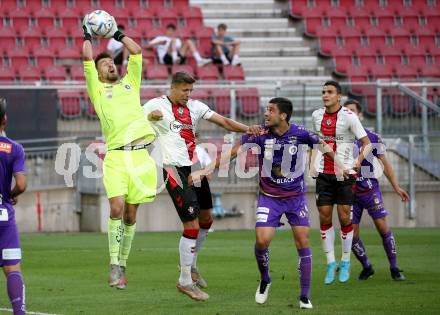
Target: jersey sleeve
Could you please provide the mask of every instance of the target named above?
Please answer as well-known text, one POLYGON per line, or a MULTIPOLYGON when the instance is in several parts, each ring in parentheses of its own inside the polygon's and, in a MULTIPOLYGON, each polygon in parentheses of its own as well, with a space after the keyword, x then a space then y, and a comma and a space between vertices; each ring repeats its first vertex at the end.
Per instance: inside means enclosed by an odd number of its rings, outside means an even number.
POLYGON ((154 99, 147 101, 143 106, 142 105, 145 117, 149 117, 147 116, 153 111, 158 109, 158 107, 154 99))
POLYGON ((382 140, 382 139, 378 134, 374 134, 372 138, 370 138, 370 139, 371 144, 372 142, 373 148, 372 152, 374 156, 379 157, 385 155, 386 151, 386 146, 382 140))
POLYGON ((21 145, 16 145, 15 148, 16 152, 14 161, 13 162, 13 174, 26 172, 25 163, 25 156, 23 148, 21 145))
POLYGON ((198 117, 203 119, 208 120, 213 116, 215 112, 209 108, 209 106, 200 101, 196 101, 198 117))
POLYGON ((307 130, 305 132, 305 141, 307 145, 311 148, 313 148, 313 146, 320 143, 320 139, 318 135, 314 132, 307 130))
POLYGON ((314 132, 318 132, 317 128, 316 128, 317 112, 318 111, 314 111, 312 114, 312 127, 314 132))
POLYGON ((93 60, 85 60, 84 62, 83 60, 84 71, 84 75, 86 80, 87 90, 89 96, 92 103, 93 104, 95 105, 96 100, 98 99, 99 93, 99 87, 100 83, 98 78, 98 74, 93 60))
POLYGON ((126 77, 130 84, 135 88, 139 90, 140 89, 142 74, 142 63, 143 61, 142 54, 138 54, 134 55, 130 55, 129 57, 126 77))
POLYGON ((350 127, 357 140, 363 138, 367 136, 367 134, 365 130, 357 116, 354 114, 350 114, 348 115, 350 118, 350 127))

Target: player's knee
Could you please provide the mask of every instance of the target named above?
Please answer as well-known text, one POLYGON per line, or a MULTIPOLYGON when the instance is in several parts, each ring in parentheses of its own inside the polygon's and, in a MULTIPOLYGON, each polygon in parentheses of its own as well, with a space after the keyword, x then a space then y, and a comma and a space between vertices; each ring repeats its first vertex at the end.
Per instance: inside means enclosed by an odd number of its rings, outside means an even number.
POLYGON ((21 270, 20 263, 18 263, 14 265, 9 265, 3 266, 3 268, 5 275, 7 275, 12 272, 21 272, 21 270))
POLYGON ((212 223, 213 219, 210 210, 201 210, 198 218, 199 220, 199 224, 207 224, 212 223))
POLYGON ((113 219, 118 219, 122 218, 123 208, 123 206, 116 205, 112 205, 110 209, 110 217, 113 219))
POLYGON ((259 237, 258 234, 256 240, 255 245, 257 249, 264 249, 268 248, 270 244, 270 240, 267 239, 263 237, 259 237))

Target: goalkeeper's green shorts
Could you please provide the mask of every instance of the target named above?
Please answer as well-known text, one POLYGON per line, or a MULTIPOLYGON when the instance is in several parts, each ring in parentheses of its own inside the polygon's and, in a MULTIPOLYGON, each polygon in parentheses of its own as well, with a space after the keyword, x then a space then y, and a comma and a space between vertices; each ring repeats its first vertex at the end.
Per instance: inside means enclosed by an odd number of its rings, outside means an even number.
POLYGON ((154 161, 145 148, 140 150, 127 151, 121 150, 112 150, 108 151, 105 157, 103 167, 103 181, 108 199, 118 196, 125 196, 125 203, 134 204, 138 204, 153 201, 156 195, 157 175, 156 166, 154 161))

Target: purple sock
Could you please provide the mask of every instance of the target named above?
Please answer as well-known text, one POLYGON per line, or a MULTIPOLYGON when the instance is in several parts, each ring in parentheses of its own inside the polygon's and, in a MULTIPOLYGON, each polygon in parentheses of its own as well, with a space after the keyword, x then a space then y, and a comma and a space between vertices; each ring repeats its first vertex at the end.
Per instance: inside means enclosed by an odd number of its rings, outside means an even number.
POLYGON ((266 247, 266 249, 257 249, 255 246, 255 255, 257 262, 258 267, 261 275, 261 280, 262 280, 268 283, 271 283, 271 278, 269 275, 269 251, 266 247))
POLYGON ((362 242, 361 239, 356 240, 358 241, 353 241, 352 246, 352 251, 361 264, 362 264, 363 268, 367 268, 371 266, 367 256, 366 251, 362 242))
POLYGON ((312 254, 310 248, 297 249, 299 258, 298 266, 298 270, 300 275, 300 282, 301 292, 300 296, 310 298, 310 287, 312 267, 312 254))
POLYGON ((383 243, 384 248, 388 258, 390 266, 390 268, 395 268, 397 267, 397 263, 396 246, 395 241, 393 235, 391 231, 390 231, 384 235, 382 235, 383 243))
POLYGON ((12 307, 14 315, 25 315, 25 289, 23 281, 20 272, 10 272, 7 276, 7 288, 8 294, 12 307))

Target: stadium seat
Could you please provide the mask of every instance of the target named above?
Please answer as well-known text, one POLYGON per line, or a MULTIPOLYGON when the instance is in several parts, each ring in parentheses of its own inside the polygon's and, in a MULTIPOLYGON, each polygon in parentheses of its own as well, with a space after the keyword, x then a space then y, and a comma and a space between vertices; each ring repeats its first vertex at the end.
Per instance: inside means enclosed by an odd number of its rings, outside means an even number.
POLYGON ((2 83, 8 82, 12 82, 15 80, 16 74, 13 68, 9 66, 0 66, 0 82, 4 82, 2 83))
POLYGON ((98 118, 97 114, 93 105, 91 102, 91 101, 87 94, 84 94, 85 104, 86 104, 85 109, 85 114, 88 119, 92 119, 93 120, 98 118))
POLYGON ((166 65, 158 64, 151 64, 153 65, 148 65, 146 71, 146 79, 151 80, 167 80, 168 78, 168 70, 166 65))
POLYGON ((59 114, 61 118, 70 119, 80 117, 82 113, 81 102, 81 96, 79 92, 74 90, 74 92, 70 91, 58 90, 59 110, 59 114))
POLYGON ((83 66, 81 65, 72 65, 70 68, 70 80, 79 81, 83 81, 85 80, 83 66))
POLYGON ((21 81, 40 81, 41 79, 41 69, 37 66, 33 66, 26 64, 18 67, 18 75, 21 81))
POLYGON ((200 67, 198 69, 198 76, 201 81, 212 81, 219 80, 220 78, 220 73, 219 75, 218 67, 214 65, 204 65, 206 66, 200 67))
POLYGON ((223 67, 223 74, 226 80, 233 81, 244 81, 245 76, 243 68, 241 66, 237 66, 230 65, 223 67))
POLYGON ((54 60, 57 54, 57 51, 55 51, 46 46, 38 46, 35 48, 33 48, 33 55, 37 60, 37 64, 40 66, 44 65, 45 66, 50 66, 54 64, 54 60))
POLYGON ((142 105, 146 103, 149 100, 155 98, 159 96, 156 89, 150 89, 152 88, 147 89, 143 88, 145 89, 141 89, 141 94, 140 92, 141 98, 141 103, 142 105))
POLYGON ((43 68, 44 78, 48 81, 65 81, 66 79, 66 72, 64 67, 60 66, 53 66, 49 67, 43 68))
POLYGON ((260 115, 260 101, 259 96, 258 89, 254 88, 250 88, 246 89, 236 89, 236 96, 238 103, 239 113, 246 117, 254 117, 260 115))
POLYGON ((393 93, 386 95, 389 103, 387 107, 390 108, 391 113, 395 115, 406 115, 410 113, 412 109, 412 107, 410 103, 410 97, 407 95, 403 95, 399 93, 393 93))
POLYGON ((193 77, 195 74, 194 68, 189 65, 173 65, 171 70, 172 74, 175 74, 177 72, 185 72, 191 74, 193 77))
POLYGON ((209 96, 209 91, 204 89, 201 89, 197 88, 191 93, 190 98, 196 100, 198 100, 208 105, 210 97, 209 96))
POLYGON ((179 10, 180 11, 186 10, 189 6, 189 1, 187 0, 172 0, 172 7, 179 10))
POLYGON ((166 27, 168 24, 172 24, 177 25, 179 13, 178 10, 170 8, 164 9, 162 8, 155 13, 155 16, 159 19, 161 28, 162 27, 166 27))
POLYGON ((231 106, 230 95, 230 91, 227 89, 212 89, 211 94, 213 99, 214 107, 215 111, 221 115, 228 116, 230 115, 231 106))

